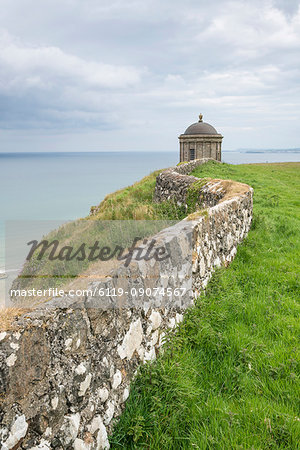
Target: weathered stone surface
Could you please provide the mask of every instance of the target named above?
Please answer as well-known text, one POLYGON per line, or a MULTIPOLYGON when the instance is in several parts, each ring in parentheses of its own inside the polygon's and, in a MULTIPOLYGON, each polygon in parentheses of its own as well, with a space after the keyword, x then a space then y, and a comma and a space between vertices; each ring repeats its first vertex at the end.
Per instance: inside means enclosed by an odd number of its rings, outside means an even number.
MULTIPOLYGON (((207 159, 194 160, 187 163, 172 167, 162 172, 157 177, 154 198, 157 202, 174 199, 178 205, 183 205, 187 206, 186 204, 188 189, 195 183, 199 183, 199 178, 187 175, 198 166, 208 162, 212 158, 205 158, 207 159)), ((216 182, 208 182, 198 188, 198 202, 200 207, 204 208, 216 205, 223 197, 225 193, 221 186, 218 186, 216 182)))
POLYGON ((141 344, 143 336, 143 331, 140 318, 135 322, 131 323, 129 330, 126 334, 121 345, 118 348, 118 353, 121 359, 126 358, 130 360, 134 352, 137 351, 141 344))
POLYGON ((8 439, 4 442, 3 443, 2 450, 4 450, 8 449, 9 450, 15 448, 26 434, 28 428, 28 424, 25 419, 25 415, 22 415, 17 417, 15 421, 13 422, 9 435, 8 439))
POLYGON ((1 414, 0 441, 3 448, 13 448, 17 443, 22 449, 43 448, 88 448, 92 449, 108 448, 107 433, 111 430, 113 419, 121 413, 124 403, 128 397, 130 380, 139 365, 148 359, 153 359, 159 351, 161 331, 167 327, 170 316, 175 318, 176 314, 165 309, 150 310, 146 313, 141 309, 133 308, 125 311, 112 309, 108 311, 89 309, 82 305, 81 309, 59 309, 45 306, 31 316, 31 313, 20 319, 16 326, 20 333, 18 350, 12 348, 10 344, 15 342, 14 331, 7 331, 0 347, 0 366, 2 377, 2 395, 0 399, 1 414), (9 366, 6 360, 11 353, 16 355, 15 365, 9 366), (93 327, 89 316, 93 316, 94 326, 98 312, 97 326, 93 327), (40 342, 38 346, 30 344, 30 337, 35 344, 38 335, 40 342), (72 345, 80 339, 80 348, 72 345), (73 344, 65 346, 65 342, 71 339, 73 344), (151 329, 153 325, 158 326, 156 330, 151 329))
MULTIPOLYGON (((252 188, 243 184, 215 181, 201 192, 211 205, 204 214, 194 214, 182 221, 158 233, 155 237, 170 250, 170 259, 163 261, 136 262, 128 267, 119 267, 107 282, 92 283, 91 288, 117 286, 121 282, 128 292, 120 303, 111 297, 88 296, 82 301, 75 302, 67 297, 62 300, 53 299, 35 311, 24 315, 17 322, 14 329, 0 332, 0 441, 3 449, 66 449, 89 450, 109 448, 108 435, 112 428, 114 420, 119 416, 129 395, 130 381, 140 364, 155 359, 163 344, 166 328, 173 328, 182 321, 184 309, 193 303, 194 297, 203 290, 216 267, 229 264, 236 254, 237 245, 245 238, 250 227, 252 215, 252 188), (185 286, 187 294, 183 296, 142 295, 138 300, 132 295, 130 289, 162 287, 174 290, 185 286)), ((184 201, 185 188, 191 180, 186 174, 200 162, 194 161, 158 177, 157 201, 172 195, 184 201), (178 176, 185 176, 181 191, 177 192, 178 176), (166 178, 170 187, 173 179, 174 186, 166 191, 164 185, 166 178)))

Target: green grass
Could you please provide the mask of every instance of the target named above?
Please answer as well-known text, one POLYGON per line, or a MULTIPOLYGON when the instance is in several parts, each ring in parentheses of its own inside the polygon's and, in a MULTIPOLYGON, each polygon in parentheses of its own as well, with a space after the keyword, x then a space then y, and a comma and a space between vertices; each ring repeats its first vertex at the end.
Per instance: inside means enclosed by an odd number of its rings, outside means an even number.
POLYGON ((206 294, 199 298, 195 307, 186 313, 184 321, 176 333, 171 333, 163 353, 154 363, 143 366, 131 389, 131 394, 123 414, 110 440, 112 448, 191 449, 299 449, 300 438, 299 341, 299 255, 300 251, 299 196, 299 182, 300 164, 270 164, 233 166, 224 164, 209 163, 196 169, 193 174, 199 177, 212 177, 236 180, 250 184, 254 189, 254 216, 252 228, 247 238, 239 248, 235 259, 229 268, 218 270, 209 284, 206 294))
POLYGON ((92 210, 98 208, 94 217, 99 220, 182 220, 186 215, 185 207, 178 207, 176 202, 167 201, 160 203, 153 203, 153 197, 155 188, 156 176, 164 169, 160 169, 145 177, 132 185, 108 195, 105 198, 98 207, 92 207, 92 210))

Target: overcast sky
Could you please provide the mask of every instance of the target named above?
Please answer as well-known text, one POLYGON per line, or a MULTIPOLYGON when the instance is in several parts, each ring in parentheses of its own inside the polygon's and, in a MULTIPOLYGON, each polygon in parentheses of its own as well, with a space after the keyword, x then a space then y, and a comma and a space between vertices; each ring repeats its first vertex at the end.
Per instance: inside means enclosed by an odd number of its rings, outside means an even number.
POLYGON ((250 148, 281 148, 300 147, 299 129, 300 71, 300 0, 213 0, 1 0, 0 19, 0 151, 49 151, 178 150, 178 136, 203 113, 204 119, 224 135, 223 149, 250 148))

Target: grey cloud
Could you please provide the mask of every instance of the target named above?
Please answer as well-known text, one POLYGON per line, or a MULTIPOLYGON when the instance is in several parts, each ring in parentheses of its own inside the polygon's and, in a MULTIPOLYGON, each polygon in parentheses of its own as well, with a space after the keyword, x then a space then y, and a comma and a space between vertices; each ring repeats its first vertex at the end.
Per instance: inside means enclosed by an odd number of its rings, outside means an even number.
POLYGON ((39 2, 32 0, 4 0, 0 14, 0 27, 5 30, 0 35, 0 115, 0 126, 5 129, 39 129, 68 130, 80 131, 83 144, 88 129, 106 146, 112 136, 117 150, 134 146, 141 149, 146 145, 143 136, 147 137, 147 149, 170 143, 169 150, 176 144, 176 134, 202 110, 208 118, 228 131, 227 146, 243 147, 236 139, 249 139, 249 135, 262 127, 266 130, 266 134, 258 133, 259 146, 270 145, 277 131, 274 110, 280 110, 282 135, 286 136, 290 147, 299 145, 295 124, 299 115, 299 82, 300 16, 299 1, 257 1, 220 0, 213 2, 190 0, 184 2, 151 0, 101 0, 46 0, 39 2), (164 139, 160 137, 159 129, 164 130, 164 139))

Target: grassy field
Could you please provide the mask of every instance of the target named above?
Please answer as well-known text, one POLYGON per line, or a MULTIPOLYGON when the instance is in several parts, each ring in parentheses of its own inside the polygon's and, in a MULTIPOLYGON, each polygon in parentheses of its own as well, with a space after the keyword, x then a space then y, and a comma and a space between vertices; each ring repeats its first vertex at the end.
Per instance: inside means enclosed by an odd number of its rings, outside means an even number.
POLYGON ((154 363, 143 366, 131 389, 125 412, 116 426, 110 441, 112 448, 193 449, 299 449, 300 438, 299 327, 299 264, 300 242, 299 204, 300 164, 294 163, 279 164, 241 165, 237 166, 210 163, 196 169, 194 175, 201 177, 213 177, 236 180, 250 184, 254 189, 254 217, 252 227, 248 237, 240 247, 236 258, 228 269, 220 269, 211 280, 206 293, 199 298, 195 307, 188 312, 177 333, 170 335, 163 354, 154 363))

